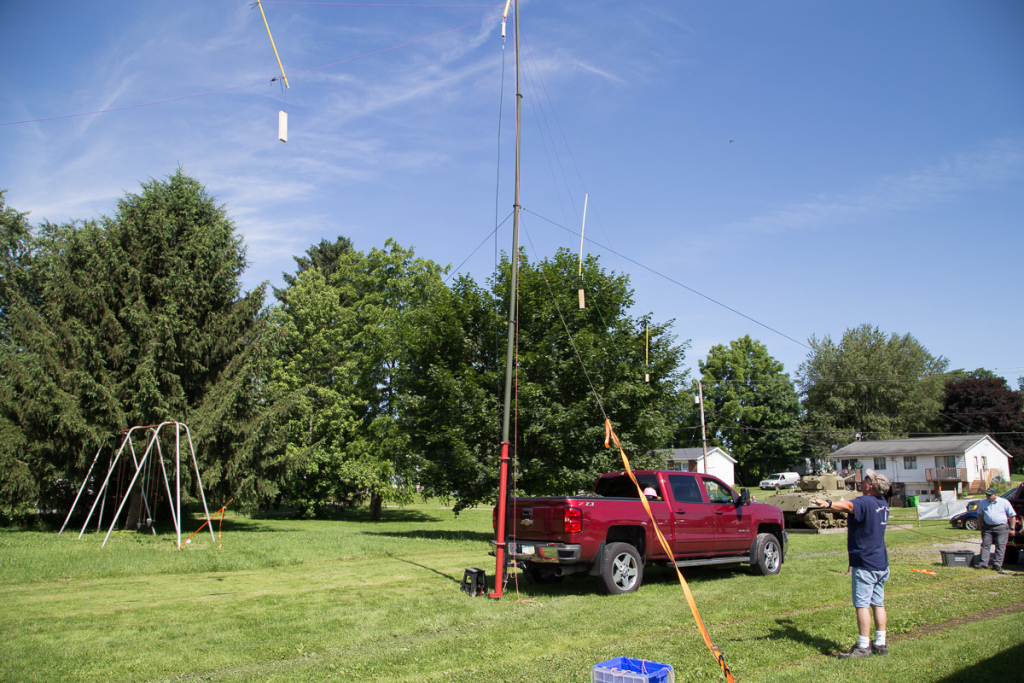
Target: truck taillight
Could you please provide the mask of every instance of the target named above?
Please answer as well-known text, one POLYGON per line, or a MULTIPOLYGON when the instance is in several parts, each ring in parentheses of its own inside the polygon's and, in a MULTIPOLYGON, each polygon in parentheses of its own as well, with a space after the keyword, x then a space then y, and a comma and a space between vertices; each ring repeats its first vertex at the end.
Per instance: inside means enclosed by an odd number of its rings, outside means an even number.
POLYGON ((564 508, 563 526, 564 528, 564 533, 580 533, 582 530, 582 512, 579 508, 564 508))

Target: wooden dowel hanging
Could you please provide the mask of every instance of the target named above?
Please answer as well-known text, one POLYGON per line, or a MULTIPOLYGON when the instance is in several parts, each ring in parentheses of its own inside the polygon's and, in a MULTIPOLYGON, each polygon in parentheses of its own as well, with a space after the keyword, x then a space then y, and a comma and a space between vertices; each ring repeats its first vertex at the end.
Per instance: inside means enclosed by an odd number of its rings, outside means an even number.
POLYGON ((585 200, 581 230, 581 239, 579 265, 579 269, 578 273, 580 280, 580 285, 578 290, 579 304, 580 309, 585 309, 585 297, 584 290, 582 286, 583 282, 582 277, 582 266, 584 239, 585 224, 587 207, 589 196, 588 192, 585 196, 585 200))
MULTIPOLYGON (((646 331, 645 358, 645 368, 649 370, 649 322, 645 324, 646 331)), ((645 382, 650 383, 650 376, 648 371, 645 375, 645 382)))

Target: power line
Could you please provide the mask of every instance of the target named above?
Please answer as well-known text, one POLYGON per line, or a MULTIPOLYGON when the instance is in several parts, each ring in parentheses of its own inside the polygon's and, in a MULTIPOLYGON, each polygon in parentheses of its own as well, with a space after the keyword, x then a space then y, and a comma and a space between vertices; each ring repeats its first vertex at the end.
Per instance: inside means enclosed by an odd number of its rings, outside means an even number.
MULTIPOLYGON (((774 328, 751 317, 685 284, 680 282, 661 272, 592 239, 586 237, 586 241, 596 246, 630 262, 670 282, 691 292, 772 332, 809 350, 814 350, 809 346, 791 337, 774 328)), ((564 230, 569 231, 566 227, 550 219, 524 207, 523 210, 564 230)))

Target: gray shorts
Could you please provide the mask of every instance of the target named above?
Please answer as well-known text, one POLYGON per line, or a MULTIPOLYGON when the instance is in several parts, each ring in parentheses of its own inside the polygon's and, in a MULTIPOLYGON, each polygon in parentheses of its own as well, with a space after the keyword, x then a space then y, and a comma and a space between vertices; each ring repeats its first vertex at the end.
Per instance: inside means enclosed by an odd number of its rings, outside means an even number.
POLYGON ((852 578, 852 590, 853 604, 855 608, 866 608, 870 606, 884 606, 884 586, 890 575, 889 569, 881 571, 873 571, 860 568, 851 568, 852 578))

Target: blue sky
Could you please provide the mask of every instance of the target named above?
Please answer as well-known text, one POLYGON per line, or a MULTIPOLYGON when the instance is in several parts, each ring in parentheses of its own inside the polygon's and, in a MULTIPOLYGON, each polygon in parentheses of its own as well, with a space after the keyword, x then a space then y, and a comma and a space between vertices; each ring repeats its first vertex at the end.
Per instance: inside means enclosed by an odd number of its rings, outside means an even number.
MULTIPOLYGON (((680 340, 692 340, 691 367, 713 347, 749 333, 794 372, 807 355, 806 341, 869 322, 888 333, 909 333, 955 368, 987 367, 1014 381, 1024 373, 1022 298, 1024 235, 1024 3, 1012 0, 706 2, 531 0, 521 4, 523 47, 523 244, 534 260, 563 246, 577 252, 584 197, 589 192, 585 248, 608 268, 631 275, 638 313, 671 320, 680 340)), ((424 257, 468 271, 482 284, 493 269, 496 251, 511 247, 510 221, 488 237, 511 211, 514 87, 511 42, 502 50, 498 2, 263 3, 290 85, 286 92, 259 12, 248 0, 0 2, 0 189, 34 224, 113 215, 118 198, 181 167, 225 204, 248 246, 247 288, 295 269, 292 258, 320 240, 345 235, 365 251, 392 237, 424 257), (289 141, 277 141, 278 110, 289 114, 289 141)))

